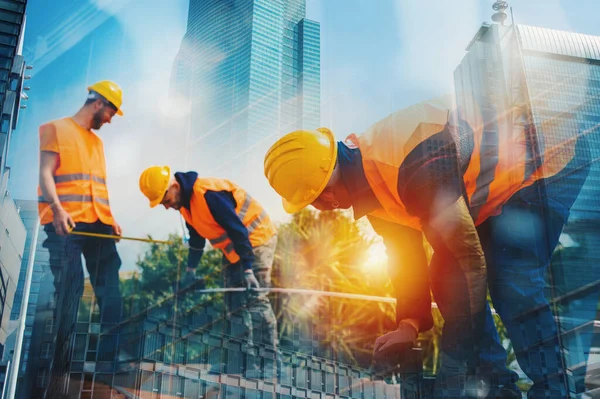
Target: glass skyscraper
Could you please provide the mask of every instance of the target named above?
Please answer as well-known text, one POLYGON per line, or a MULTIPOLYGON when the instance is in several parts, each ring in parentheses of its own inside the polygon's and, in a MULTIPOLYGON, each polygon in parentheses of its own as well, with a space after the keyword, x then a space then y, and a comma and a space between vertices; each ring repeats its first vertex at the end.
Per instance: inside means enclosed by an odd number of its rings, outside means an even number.
MULTIPOLYGON (((18 310, 13 307, 13 300, 21 301, 16 297, 17 285, 21 284, 19 273, 23 258, 27 232, 19 214, 18 207, 7 189, 10 178, 10 164, 7 160, 14 131, 18 124, 20 108, 27 108, 24 102, 28 97, 25 91, 29 89, 26 84, 28 67, 22 54, 24 35, 26 23, 26 0, 8 0, 0 2, 0 353, 3 359, 0 363, 0 382, 3 386, 7 378, 7 361, 12 355, 11 351, 15 335, 15 326, 18 324, 12 316, 13 312, 18 310)), ((23 352, 27 357, 27 346, 23 352)))
MULTIPOLYGON (((49 359, 45 359, 40 356, 42 345, 41 332, 54 329, 54 319, 50 313, 41 318, 42 312, 38 312, 38 300, 41 296, 43 301, 47 286, 41 286, 44 278, 44 267, 47 267, 47 250, 41 246, 46 235, 41 228, 37 245, 25 326, 23 351, 21 358, 19 377, 19 389, 16 397, 32 397, 32 391, 39 386, 47 384, 49 376, 48 367, 49 359)), ((11 321, 16 324, 18 322, 22 304, 26 271, 29 259, 29 250, 34 230, 36 226, 38 215, 38 201, 16 200, 16 204, 19 209, 19 215, 25 226, 27 235, 15 297, 14 304, 10 316, 11 321)), ((12 360, 16 337, 16 330, 14 330, 7 340, 6 350, 2 360, 4 365, 10 360, 12 360)))
POLYGON ((189 160, 188 166, 230 178, 245 176, 238 172, 251 168, 259 176, 262 172, 262 156, 272 138, 299 128, 318 128, 320 119, 320 23, 306 19, 305 0, 247 0, 231 1, 209 0, 190 0, 188 26, 179 53, 174 62, 171 79, 171 101, 186 111, 174 121, 175 135, 186 145, 183 149, 189 160))
MULTIPOLYGON (((571 396, 584 391, 586 364, 588 371, 588 385, 594 379, 593 370, 598 368, 592 357, 586 356, 598 335, 597 313, 600 281, 600 253, 597 249, 600 241, 600 165, 597 161, 600 154, 600 37, 521 25, 508 26, 484 24, 467 48, 467 53, 455 71, 455 82, 457 102, 463 118, 475 128, 483 129, 482 147, 493 142, 511 142, 511 138, 524 131, 526 135, 527 176, 539 168, 553 168, 555 160, 560 162, 565 157, 574 157, 565 172, 548 179, 552 183, 545 186, 548 197, 539 195, 544 207, 560 210, 560 204, 551 204, 547 198, 558 198, 583 186, 573 206, 553 257, 548 278, 547 297, 552 299, 551 304, 557 319, 564 363, 567 369, 565 380, 571 396), (587 177, 577 171, 590 167, 587 177), (572 143, 578 143, 574 151, 572 143)), ((480 162, 496 162, 492 156, 480 162)))

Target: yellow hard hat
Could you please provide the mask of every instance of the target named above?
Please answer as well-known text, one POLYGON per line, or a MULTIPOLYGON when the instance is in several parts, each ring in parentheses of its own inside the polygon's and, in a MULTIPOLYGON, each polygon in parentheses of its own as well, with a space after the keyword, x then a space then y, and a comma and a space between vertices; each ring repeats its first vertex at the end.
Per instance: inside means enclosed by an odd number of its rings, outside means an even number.
POLYGON ((284 210, 288 213, 294 213, 314 202, 324 190, 335 168, 337 157, 337 144, 331 131, 326 128, 320 128, 316 130, 298 130, 284 136, 271 146, 265 156, 264 165, 264 173, 273 189, 282 197, 284 210))
POLYGON ((106 80, 104 81, 100 81, 88 87, 88 91, 95 91, 103 97, 117 108, 117 114, 122 116, 123 114, 121 109, 122 101, 122 90, 119 85, 111 81, 106 80))
POLYGON ((169 166, 151 166, 142 172, 139 181, 140 191, 149 199, 151 209, 161 203, 169 186, 170 178, 171 175, 169 166))

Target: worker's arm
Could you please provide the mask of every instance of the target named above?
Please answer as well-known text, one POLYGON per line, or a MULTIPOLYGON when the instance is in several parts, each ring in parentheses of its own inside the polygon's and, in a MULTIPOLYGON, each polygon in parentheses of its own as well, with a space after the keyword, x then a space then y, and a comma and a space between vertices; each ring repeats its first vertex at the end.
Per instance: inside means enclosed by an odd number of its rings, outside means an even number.
MULTIPOLYGON (((455 202, 436 215, 426 220, 422 220, 425 236, 431 244, 436 252, 448 254, 448 262, 456 261, 464 274, 467 287, 466 293, 456 291, 456 295, 467 295, 471 326, 466 326, 465 334, 472 334, 474 340, 481 331, 483 325, 487 286, 485 257, 472 219, 464 199, 461 197, 455 202)), ((389 350, 396 351, 417 339, 416 331, 408 326, 419 320, 419 317, 409 318, 399 323, 397 330, 386 334, 376 340, 374 352, 375 357, 389 350)), ((397 302, 401 304, 401 294, 397 302)), ((430 316, 430 309, 426 312, 430 316)))
POLYGON ((470 315, 481 315, 485 309, 487 285, 486 261, 476 228, 464 198, 461 196, 457 201, 431 217, 423 223, 423 229, 426 237, 435 251, 449 254, 450 259, 446 260, 456 262, 464 274, 467 287, 467 294, 469 298, 470 315))
POLYGON ((190 238, 189 241, 189 248, 187 266, 187 272, 195 272, 198 266, 203 255, 206 240, 196 231, 192 225, 186 223, 190 238))
POLYGON ((388 347, 393 351, 395 345, 411 345, 418 337, 419 332, 429 330, 433 325, 431 310, 431 303, 428 264, 423 244, 423 238, 421 232, 412 228, 369 216, 369 220, 376 233, 383 238, 388 258, 388 274, 393 284, 396 298, 396 317, 397 329, 380 337, 375 342, 374 353, 385 352, 388 347))
POLYGON ((407 321, 419 331, 428 331, 433 325, 431 310, 431 302, 428 263, 423 245, 423 238, 421 232, 412 228, 370 216, 369 220, 376 233, 381 236, 384 242, 388 259, 388 274, 394 287, 397 302, 396 309, 396 320, 398 324, 403 321, 407 321))
POLYGON ((235 211, 236 204, 231 192, 221 191, 217 192, 213 191, 206 191, 205 197, 208 207, 216 222, 226 231, 231 242, 242 263, 244 271, 252 271, 252 266, 254 262, 254 255, 252 246, 249 239, 248 231, 235 211))
POLYGON ((425 236, 437 254, 447 254, 448 260, 456 262, 464 274, 466 279, 468 292, 461 295, 468 295, 471 316, 485 309, 487 282, 485 258, 474 223, 464 196, 463 167, 456 143, 456 131, 447 125, 443 131, 425 140, 411 151, 400 168, 398 184, 399 194, 409 213, 420 219, 425 236))
POLYGON ((45 201, 48 203, 53 213, 53 225, 57 234, 62 235, 68 234, 70 228, 74 227, 75 223, 70 216, 62 207, 57 194, 54 175, 60 163, 55 127, 49 124, 40 126, 40 158, 39 181, 40 188, 45 201))

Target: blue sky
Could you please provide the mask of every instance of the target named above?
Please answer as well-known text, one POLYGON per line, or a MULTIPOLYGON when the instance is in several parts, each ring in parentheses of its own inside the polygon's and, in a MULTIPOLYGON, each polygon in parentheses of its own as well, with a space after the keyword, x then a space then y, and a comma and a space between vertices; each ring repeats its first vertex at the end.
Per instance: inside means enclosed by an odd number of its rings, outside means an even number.
MULTIPOLYGON (((103 79, 116 80, 125 89, 124 110, 126 115, 99 131, 105 142, 112 208, 126 235, 140 236, 149 233, 161 238, 181 229, 176 213, 148 209, 137 187, 137 179, 141 170, 150 164, 167 163, 193 169, 193 160, 183 166, 175 146, 169 144, 168 115, 177 111, 168 101, 168 85, 172 63, 186 28, 188 0, 38 0, 29 2, 24 54, 29 63, 33 65, 30 96, 12 140, 8 162, 12 169, 10 188, 14 198, 31 200, 36 197, 38 154, 37 128, 42 122, 74 114, 85 99, 87 84, 103 79)), ((307 0, 307 17, 321 23, 322 100, 321 124, 330 127, 340 140, 353 131, 359 133, 390 113, 414 102, 452 90, 452 72, 464 54, 464 50, 482 22, 490 21, 492 0, 463 0, 452 2, 443 0, 307 0)), ((598 0, 513 0, 508 3, 513 6, 516 22, 595 35, 600 35, 600 26, 597 22, 600 6, 598 0)), ((284 218, 278 198, 262 183, 259 188, 247 187, 269 210, 276 219, 284 218)), ((264 183, 261 170, 247 171, 255 180, 264 183)), ((137 244, 121 243, 128 249, 137 244)))

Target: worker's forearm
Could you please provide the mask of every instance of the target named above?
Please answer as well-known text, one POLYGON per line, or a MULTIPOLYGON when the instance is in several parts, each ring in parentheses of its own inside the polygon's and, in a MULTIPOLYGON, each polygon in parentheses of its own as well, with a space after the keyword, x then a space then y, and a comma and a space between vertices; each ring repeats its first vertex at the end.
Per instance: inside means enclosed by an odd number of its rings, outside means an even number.
POLYGON ((487 279, 485 258, 478 234, 464 199, 461 197, 458 201, 428 221, 425 233, 428 239, 436 251, 436 245, 442 246, 455 259, 465 276, 468 287, 468 293, 470 300, 471 314, 477 314, 485 309, 487 286, 487 279))
POLYGON ((370 215, 369 220, 376 233, 380 235, 383 239, 388 257, 388 275, 394 287, 396 299, 396 320, 399 326, 402 322, 410 319, 416 321, 412 324, 420 333, 428 330, 434 325, 431 310, 431 300, 428 263, 427 257, 424 249, 422 231, 378 218, 370 215))
POLYGON ((188 257, 187 268, 188 270, 193 269, 195 270, 198 266, 200 262, 203 255, 203 249, 199 249, 191 248, 191 246, 188 253, 188 257))
POLYGON ((57 194, 55 182, 54 177, 50 171, 42 170, 39 177, 40 188, 43 196, 46 201, 50 204, 51 208, 56 209, 61 207, 61 205, 57 194))

